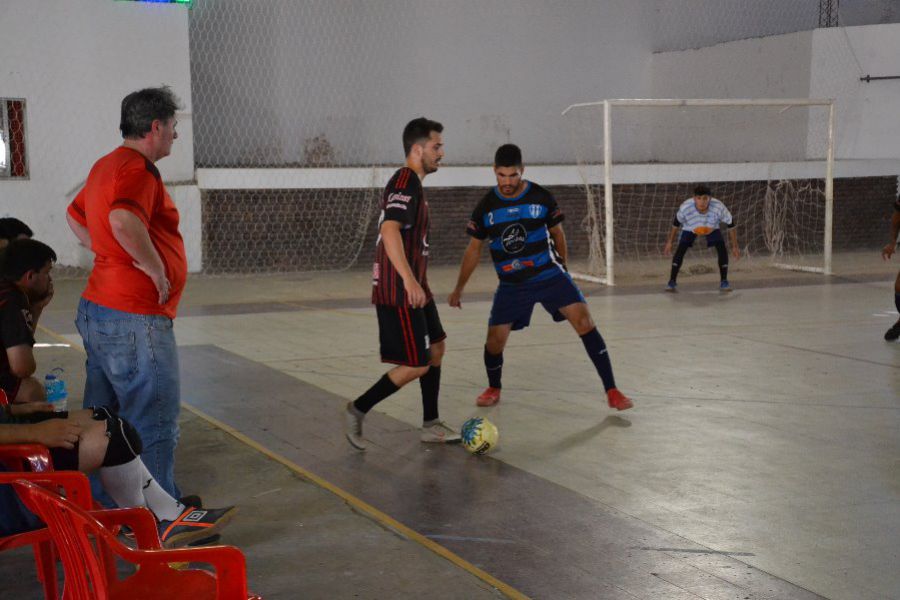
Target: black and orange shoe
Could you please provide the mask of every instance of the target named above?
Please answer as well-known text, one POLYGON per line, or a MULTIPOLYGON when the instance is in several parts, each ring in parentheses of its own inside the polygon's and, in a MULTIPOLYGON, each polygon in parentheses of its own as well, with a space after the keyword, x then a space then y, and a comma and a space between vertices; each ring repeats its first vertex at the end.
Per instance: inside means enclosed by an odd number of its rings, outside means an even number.
POLYGON ((188 507, 173 521, 159 521, 158 526, 160 540, 164 548, 172 548, 184 546, 204 539, 211 538, 229 522, 237 510, 234 506, 218 509, 201 509, 193 507, 188 507))

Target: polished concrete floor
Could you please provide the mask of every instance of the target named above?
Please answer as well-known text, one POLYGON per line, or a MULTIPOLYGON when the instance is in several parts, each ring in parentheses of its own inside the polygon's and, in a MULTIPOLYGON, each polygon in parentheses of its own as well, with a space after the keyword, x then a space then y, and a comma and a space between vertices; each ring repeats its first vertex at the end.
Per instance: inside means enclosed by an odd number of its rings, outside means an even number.
MULTIPOLYGON (((890 266, 829 278, 802 274, 775 280, 733 277, 736 292, 722 295, 707 278, 684 278, 678 295, 661 294, 657 283, 613 289, 584 285, 593 315, 608 344, 620 386, 637 404, 625 413, 611 414, 580 342, 567 324, 555 324, 538 308, 531 327, 512 336, 505 357, 503 402, 492 409, 476 409, 473 398, 485 385, 481 354, 493 276, 482 267, 460 311, 439 305, 448 337, 441 396, 442 417, 454 427, 473 414, 485 414, 499 426, 502 445, 488 457, 474 459, 459 448, 424 447, 415 440, 422 413, 415 384, 381 404, 366 425, 372 448, 364 456, 351 451, 341 436, 337 408, 369 386, 385 369, 377 360, 377 330, 364 273, 191 280, 176 327, 183 363, 183 400, 250 443, 245 452, 262 450, 329 482, 364 506, 373 507, 458 557, 461 586, 437 596, 467 598, 486 588, 476 573, 487 572, 520 593, 537 598, 825 598, 854 600, 900 598, 900 348, 881 339, 895 318, 890 266)), ((244 546, 253 570, 255 552, 267 556, 265 573, 250 574, 267 597, 294 597, 280 583, 305 576, 292 560, 287 538, 280 555, 237 533, 222 541, 244 546)), ((381 562, 376 574, 388 587, 358 588, 360 597, 432 597, 426 578, 406 579, 407 558, 381 562)), ((78 344, 70 316, 81 283, 60 282, 58 297, 43 318, 43 327, 78 344)), ((342 574, 333 564, 312 565, 321 598, 342 574)), ((443 300, 455 277, 455 269, 434 269, 432 286, 443 300)), ((370 520, 359 516, 359 535, 364 536, 370 520)), ((405 542, 431 553, 414 535, 405 542)), ((254 511, 243 511, 240 520, 253 524, 254 511)), ((348 597, 343 586, 329 597, 348 597)), ((233 471, 232 481, 252 475, 233 471)))

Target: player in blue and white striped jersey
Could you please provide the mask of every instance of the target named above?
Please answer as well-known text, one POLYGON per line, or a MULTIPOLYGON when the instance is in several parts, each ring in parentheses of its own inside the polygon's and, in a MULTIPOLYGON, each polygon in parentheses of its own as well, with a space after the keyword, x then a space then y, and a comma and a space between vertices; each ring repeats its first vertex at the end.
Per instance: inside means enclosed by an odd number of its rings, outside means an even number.
POLYGON ((727 277, 728 271, 728 255, 720 227, 723 222, 727 226, 734 258, 739 259, 740 255, 733 217, 721 201, 711 197, 710 189, 704 185, 698 185, 694 190, 694 196, 684 201, 677 211, 664 248, 664 254, 669 257, 672 253, 672 247, 676 234, 681 231, 678 245, 673 260, 667 291, 674 292, 677 288, 677 277, 687 250, 691 247, 698 236, 706 236, 707 247, 716 247, 720 276, 720 291, 732 291, 727 277))

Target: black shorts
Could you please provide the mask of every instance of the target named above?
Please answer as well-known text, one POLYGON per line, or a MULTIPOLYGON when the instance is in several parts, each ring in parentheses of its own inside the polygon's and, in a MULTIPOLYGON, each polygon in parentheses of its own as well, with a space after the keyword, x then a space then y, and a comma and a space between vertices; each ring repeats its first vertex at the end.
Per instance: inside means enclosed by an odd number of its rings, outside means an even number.
MULTIPOLYGON (((49 451, 53 464, 54 470, 78 470, 78 462, 79 444, 77 441, 72 449, 60 448, 50 448, 49 451)), ((33 413, 19 417, 13 417, 7 421, 11 424, 33 424, 42 422, 51 419, 64 419, 68 418, 68 411, 62 411, 60 412, 45 412, 33 413)))
POLYGON ((421 308, 412 308, 408 306, 394 306, 376 305, 376 309, 379 326, 379 333, 381 360, 383 362, 415 367, 427 366, 431 358, 431 344, 443 341, 447 336, 443 329, 433 298, 427 305, 421 308))

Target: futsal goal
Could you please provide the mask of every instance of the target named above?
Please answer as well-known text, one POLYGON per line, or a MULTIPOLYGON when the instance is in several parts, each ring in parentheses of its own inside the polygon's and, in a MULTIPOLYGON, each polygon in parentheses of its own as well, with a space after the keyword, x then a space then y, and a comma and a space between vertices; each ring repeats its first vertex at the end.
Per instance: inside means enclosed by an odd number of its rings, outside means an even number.
MULTIPOLYGON (((616 99, 570 105, 563 113, 584 191, 587 212, 583 224, 589 243, 569 261, 576 277, 613 285, 620 279, 664 276, 670 263, 661 252, 679 204, 691 196, 695 184, 707 184, 734 216, 744 268, 772 268, 831 274, 832 266, 834 103, 827 99, 616 99)), ((690 273, 690 264, 711 260, 702 244, 696 244, 683 268, 690 273)))

